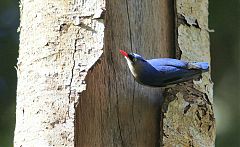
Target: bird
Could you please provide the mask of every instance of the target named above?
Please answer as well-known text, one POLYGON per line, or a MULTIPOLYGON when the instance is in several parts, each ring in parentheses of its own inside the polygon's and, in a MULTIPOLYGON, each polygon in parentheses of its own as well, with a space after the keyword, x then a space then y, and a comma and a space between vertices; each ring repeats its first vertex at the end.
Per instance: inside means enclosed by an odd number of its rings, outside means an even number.
POLYGON ((138 54, 134 53, 128 53, 120 49, 120 53, 126 58, 127 64, 134 78, 138 83, 146 86, 155 87, 163 87, 184 82, 195 79, 200 77, 202 73, 209 71, 209 66, 208 62, 189 62, 172 58, 161 58, 145 60, 143 57, 138 54))

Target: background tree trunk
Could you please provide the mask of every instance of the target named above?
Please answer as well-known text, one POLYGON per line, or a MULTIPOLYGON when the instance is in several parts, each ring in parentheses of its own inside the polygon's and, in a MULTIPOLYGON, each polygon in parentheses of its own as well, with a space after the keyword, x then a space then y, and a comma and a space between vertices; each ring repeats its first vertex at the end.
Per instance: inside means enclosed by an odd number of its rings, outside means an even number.
POLYGON ((55 0, 31 1, 21 0, 20 44, 18 64, 18 80, 15 140, 15 146, 74 146, 101 146, 174 146, 178 145, 187 146, 213 146, 215 137, 215 124, 212 109, 212 87, 209 74, 204 74, 202 80, 179 85, 166 89, 145 87, 136 83, 131 75, 123 58, 119 53, 119 49, 142 54, 145 58, 162 57, 176 57, 192 61, 210 61, 209 48, 207 0, 197 2, 176 0, 175 4, 167 0, 162 1, 156 0, 125 1, 107 0, 106 5, 104 0, 98 1, 94 0, 62 1, 55 0))

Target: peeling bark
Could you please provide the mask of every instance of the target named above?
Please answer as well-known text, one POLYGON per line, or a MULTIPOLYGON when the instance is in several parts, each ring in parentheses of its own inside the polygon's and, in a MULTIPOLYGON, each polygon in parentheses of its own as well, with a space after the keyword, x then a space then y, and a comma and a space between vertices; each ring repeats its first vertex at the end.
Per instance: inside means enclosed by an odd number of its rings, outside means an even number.
POLYGON ((78 94, 86 89, 85 77, 88 71, 95 63, 103 53, 103 45, 104 25, 98 15, 100 10, 105 7, 104 1, 70 1, 48 0, 35 1, 21 0, 20 5, 21 12, 20 35, 20 42, 19 55, 17 67, 18 71, 17 102, 15 135, 14 140, 14 146, 28 147, 33 146, 74 146, 74 132, 75 104, 78 100, 78 94))
MULTIPOLYGON (((214 146, 216 131, 215 120, 213 110, 213 94, 212 90, 213 84, 210 77, 210 73, 204 73, 201 79, 195 81, 177 85, 164 91, 166 100, 163 108, 165 108, 164 112, 163 127, 163 145, 166 146, 203 146, 201 147, 210 146, 214 146)), ((208 21, 208 1, 206 0, 197 1, 183 0, 176 0, 176 27, 177 31, 176 35, 176 47, 177 51, 179 58, 189 61, 206 61, 210 63, 210 51, 208 21)))
POLYGON ((166 57, 175 57, 190 61, 206 61, 210 62, 208 24, 208 0, 197 1, 183 0, 175 0, 175 9, 173 2, 166 0, 161 1, 157 0, 150 1, 146 0, 134 1, 124 0, 120 1, 114 0, 76 0, 70 1, 48 0, 37 1, 21 0, 20 45, 18 62, 17 66, 18 74, 16 124, 14 143, 16 147, 43 146, 140 146, 214 146, 215 132, 215 122, 212 105, 213 104, 212 85, 209 73, 204 73, 202 79, 181 84, 165 89, 145 87, 136 83, 131 75, 123 58, 119 54, 119 49, 142 54, 145 58, 166 57))

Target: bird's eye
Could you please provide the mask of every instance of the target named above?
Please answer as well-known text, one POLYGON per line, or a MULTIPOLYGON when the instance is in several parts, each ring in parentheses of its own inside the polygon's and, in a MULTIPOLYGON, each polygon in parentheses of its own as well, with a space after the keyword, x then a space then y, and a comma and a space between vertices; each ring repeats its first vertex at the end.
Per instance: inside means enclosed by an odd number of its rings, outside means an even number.
POLYGON ((135 58, 133 55, 129 54, 128 56, 131 61, 133 61, 135 58))
POLYGON ((137 61, 137 58, 133 58, 132 61, 135 62, 137 61))

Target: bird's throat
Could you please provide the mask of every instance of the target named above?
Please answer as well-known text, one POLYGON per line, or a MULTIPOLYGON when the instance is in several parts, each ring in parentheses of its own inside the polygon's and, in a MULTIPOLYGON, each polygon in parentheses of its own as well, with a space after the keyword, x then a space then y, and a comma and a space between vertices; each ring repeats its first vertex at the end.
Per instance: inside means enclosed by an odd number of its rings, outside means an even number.
POLYGON ((126 60, 129 68, 133 76, 136 78, 137 75, 135 70, 130 60, 130 58, 129 60, 126 56, 125 58, 126 60))

